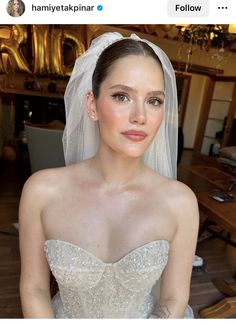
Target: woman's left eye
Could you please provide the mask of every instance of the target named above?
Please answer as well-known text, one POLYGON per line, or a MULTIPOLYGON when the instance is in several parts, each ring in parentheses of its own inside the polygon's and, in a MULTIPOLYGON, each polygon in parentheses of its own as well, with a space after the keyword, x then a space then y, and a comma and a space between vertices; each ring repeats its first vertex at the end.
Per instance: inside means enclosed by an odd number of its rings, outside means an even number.
POLYGON ((163 100, 162 100, 158 98, 151 98, 148 100, 148 104, 152 105, 158 107, 156 106, 161 106, 163 104, 163 100))

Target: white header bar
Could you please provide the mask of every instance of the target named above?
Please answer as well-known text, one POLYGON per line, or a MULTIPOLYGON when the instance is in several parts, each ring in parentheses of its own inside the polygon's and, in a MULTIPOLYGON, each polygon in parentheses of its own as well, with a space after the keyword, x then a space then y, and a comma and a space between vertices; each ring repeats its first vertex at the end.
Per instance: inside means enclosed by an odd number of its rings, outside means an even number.
POLYGON ((227 24, 232 24, 236 23, 236 0, 19 0, 24 3, 25 8, 24 13, 17 17, 10 16, 9 12, 10 10, 8 6, 9 0, 0 0, 0 24, 147 24, 180 23, 227 24))
POLYGON ((169 16, 174 17, 196 17, 198 18, 203 17, 207 17, 209 16, 210 8, 210 1, 208 0, 187 0, 189 1, 183 0, 169 0, 167 4, 167 12, 169 16))

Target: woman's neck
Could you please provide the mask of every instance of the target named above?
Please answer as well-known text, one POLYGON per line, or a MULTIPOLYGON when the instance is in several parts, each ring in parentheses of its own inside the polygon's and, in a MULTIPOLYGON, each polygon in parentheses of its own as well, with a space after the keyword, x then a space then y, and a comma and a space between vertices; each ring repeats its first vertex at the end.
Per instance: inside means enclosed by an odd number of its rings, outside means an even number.
POLYGON ((143 171, 144 171, 145 167, 141 162, 139 158, 135 158, 125 157, 113 152, 103 151, 104 150, 99 150, 96 156, 90 160, 95 170, 101 178, 104 183, 117 186, 121 186, 126 185, 135 181, 141 176, 143 171))

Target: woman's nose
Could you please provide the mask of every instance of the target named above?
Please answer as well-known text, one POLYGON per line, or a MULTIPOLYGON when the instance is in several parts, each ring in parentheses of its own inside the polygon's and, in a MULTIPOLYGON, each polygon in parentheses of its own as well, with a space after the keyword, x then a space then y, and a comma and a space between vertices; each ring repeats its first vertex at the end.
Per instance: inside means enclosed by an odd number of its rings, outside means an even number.
POLYGON ((140 124, 145 124, 146 120, 146 114, 145 107, 143 103, 135 103, 133 108, 132 109, 130 113, 130 121, 131 123, 140 124))

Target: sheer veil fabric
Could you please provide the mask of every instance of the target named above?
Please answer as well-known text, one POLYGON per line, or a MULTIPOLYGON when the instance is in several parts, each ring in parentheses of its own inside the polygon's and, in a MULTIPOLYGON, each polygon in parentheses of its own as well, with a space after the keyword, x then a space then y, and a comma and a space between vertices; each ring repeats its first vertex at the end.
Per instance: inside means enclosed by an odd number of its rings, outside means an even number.
POLYGON ((119 33, 113 33, 109 32, 102 35, 93 40, 89 49, 81 56, 76 60, 65 94, 66 125, 63 136, 63 144, 66 166, 82 160, 88 159, 95 155, 99 146, 99 133, 98 122, 91 121, 86 110, 86 95, 88 91, 92 89, 92 77, 96 64, 97 60, 104 49, 113 43, 125 38, 129 38, 145 42, 152 48, 161 62, 164 73, 165 85, 164 119, 152 143, 143 155, 142 160, 146 165, 162 175, 171 178, 176 178, 177 144, 178 120, 178 113, 176 83, 175 74, 170 61, 166 54, 157 46, 147 40, 139 38, 135 33, 128 37, 124 37, 119 33))
MULTIPOLYGON (((89 90, 92 90, 92 76, 98 59, 103 50, 113 43, 123 39, 129 38, 147 43, 153 49, 160 61, 164 72, 165 88, 164 113, 164 118, 160 127, 152 143, 141 158, 144 164, 151 168, 161 175, 170 178, 176 179, 177 169, 177 149, 178 127, 178 113, 177 94, 175 73, 169 59, 163 50, 154 44, 144 39, 139 38, 136 34, 131 34, 130 37, 124 37, 119 33, 109 32, 102 35, 93 40, 88 50, 76 60, 73 71, 66 89, 65 96, 66 124, 63 136, 63 144, 66 166, 93 157, 97 152, 99 145, 99 130, 98 123, 91 120, 87 114, 86 105, 86 95, 89 90)), ((161 279, 159 279, 153 288, 152 293, 157 299, 159 295, 161 279)))

